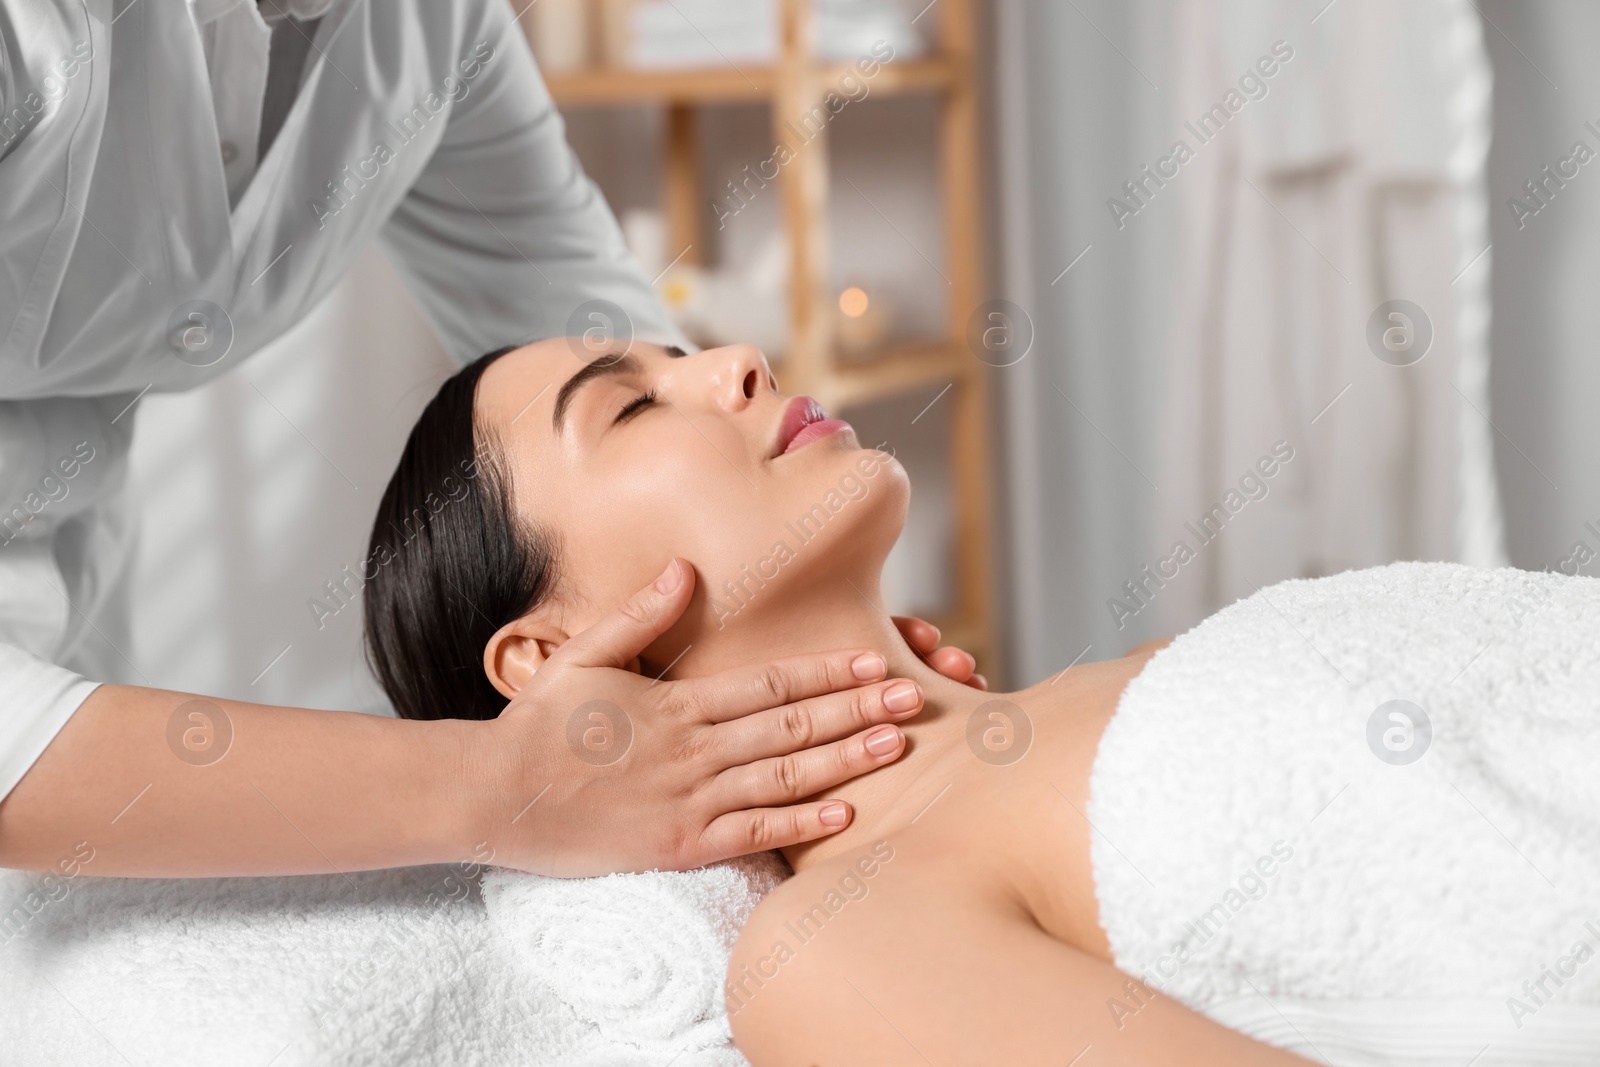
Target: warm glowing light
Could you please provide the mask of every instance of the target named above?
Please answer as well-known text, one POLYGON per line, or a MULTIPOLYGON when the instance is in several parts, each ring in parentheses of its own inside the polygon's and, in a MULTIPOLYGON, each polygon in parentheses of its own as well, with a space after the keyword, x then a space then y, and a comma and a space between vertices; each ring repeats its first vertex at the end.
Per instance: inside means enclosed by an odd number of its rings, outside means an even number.
POLYGON ((868 309, 870 301, 866 292, 859 287, 851 287, 844 290, 839 296, 839 308, 844 315, 851 318, 858 318, 865 314, 868 309))
POLYGON ((693 298, 692 288, 682 277, 672 276, 663 282, 660 290, 663 301, 668 307, 684 307, 691 303, 693 298))

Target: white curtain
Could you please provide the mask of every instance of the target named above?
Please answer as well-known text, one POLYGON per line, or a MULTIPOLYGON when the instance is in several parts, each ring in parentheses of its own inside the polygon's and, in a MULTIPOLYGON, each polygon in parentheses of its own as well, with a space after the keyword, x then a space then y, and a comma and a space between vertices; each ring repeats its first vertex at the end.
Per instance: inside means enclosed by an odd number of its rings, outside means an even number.
POLYGON ((1491 266, 1487 181, 1492 81, 1481 18, 1468 0, 1215 0, 1127 2, 1000 0, 994 38, 998 208, 1005 291, 1034 320, 1036 347, 1005 379, 1013 680, 1030 683, 1074 659, 1111 657, 1150 637, 1180 631, 1232 600, 1274 580, 1408 558, 1504 561, 1496 470, 1509 477, 1488 382, 1491 266))
POLYGON ((1494 140, 1490 160, 1490 213, 1494 260, 1492 348, 1496 455, 1505 504, 1507 544, 1514 563, 1530 569, 1554 568, 1600 575, 1600 523, 1600 351, 1595 310, 1600 281, 1600 71, 1595 44, 1600 41, 1600 5, 1588 0, 1480 0, 1487 43, 1495 73, 1494 140), (1581 141, 1595 155, 1560 185, 1545 178, 1544 167, 1555 171, 1581 141), (1512 200, 1530 203, 1526 182, 1544 181, 1537 214, 1519 216, 1512 200))

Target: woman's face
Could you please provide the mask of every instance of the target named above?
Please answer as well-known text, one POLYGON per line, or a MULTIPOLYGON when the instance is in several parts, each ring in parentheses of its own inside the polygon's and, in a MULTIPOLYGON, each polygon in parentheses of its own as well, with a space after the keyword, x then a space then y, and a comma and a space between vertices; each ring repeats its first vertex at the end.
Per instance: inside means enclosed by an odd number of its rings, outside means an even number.
POLYGON ((696 597, 670 636, 674 645, 768 616, 796 594, 842 578, 873 582, 904 521, 909 489, 903 468, 887 453, 863 448, 849 424, 827 419, 810 403, 781 396, 763 354, 751 345, 735 345, 691 354, 636 341, 624 352, 597 355, 575 339, 553 339, 519 348, 491 364, 478 385, 475 403, 479 423, 494 432, 510 475, 514 509, 557 539, 560 562, 559 628, 570 637, 595 622, 652 581, 675 555, 685 557, 697 570, 696 597))

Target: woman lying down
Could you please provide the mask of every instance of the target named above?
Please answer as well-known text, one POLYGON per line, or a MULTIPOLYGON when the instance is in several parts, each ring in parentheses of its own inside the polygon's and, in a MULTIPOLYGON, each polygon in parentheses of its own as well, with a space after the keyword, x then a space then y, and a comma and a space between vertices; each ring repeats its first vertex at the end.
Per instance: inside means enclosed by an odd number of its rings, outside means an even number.
POLYGON ((1600 1063, 1600 580, 1412 563, 1272 586, 1225 609, 1171 644, 1069 668, 1029 689, 999 697, 938 677, 900 639, 879 596, 880 569, 906 518, 909 487, 904 469, 806 398, 784 399, 759 351, 742 345, 691 354, 643 343, 596 360, 558 339, 482 357, 448 381, 420 418, 380 508, 373 548, 391 540, 443 475, 478 464, 472 491, 431 519, 425 552, 406 548, 367 587, 369 649, 389 695, 402 715, 455 706, 464 717, 494 717, 562 645, 682 556, 698 584, 684 618, 639 658, 638 671, 681 678, 826 646, 888 649, 889 671, 920 687, 901 725, 877 727, 865 743, 898 759, 829 793, 852 821, 832 837, 783 851, 796 873, 763 900, 742 930, 726 979, 733 1037, 753 1064, 1171 1064, 1175 1065, 1600 1063))

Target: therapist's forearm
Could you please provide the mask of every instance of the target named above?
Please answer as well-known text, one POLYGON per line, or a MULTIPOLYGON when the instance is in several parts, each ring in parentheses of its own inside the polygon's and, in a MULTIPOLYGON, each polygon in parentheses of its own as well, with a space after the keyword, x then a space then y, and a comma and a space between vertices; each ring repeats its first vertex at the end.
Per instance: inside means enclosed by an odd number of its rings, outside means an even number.
POLYGON ((323 873, 485 858, 473 855, 468 756, 469 732, 482 724, 464 720, 410 721, 363 714, 250 704, 133 686, 101 685, 85 700, 0 807, 0 867, 57 871, 63 859, 94 850, 80 872, 100 876, 205 876, 323 873), (201 698, 224 712, 232 735, 222 756, 184 747, 183 729, 213 730, 212 741, 225 727, 183 714, 174 728, 174 710, 201 698))

